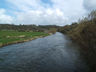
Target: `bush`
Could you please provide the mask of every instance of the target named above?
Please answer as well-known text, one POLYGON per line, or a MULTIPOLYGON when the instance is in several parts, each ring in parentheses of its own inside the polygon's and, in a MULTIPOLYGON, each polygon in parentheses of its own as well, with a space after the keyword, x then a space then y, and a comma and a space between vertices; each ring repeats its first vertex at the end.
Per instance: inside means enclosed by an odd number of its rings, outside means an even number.
POLYGON ((73 24, 66 27, 67 26, 63 27, 63 30, 61 32, 65 33, 66 30, 66 34, 69 36, 82 47, 81 50, 84 55, 85 59, 86 57, 87 62, 91 69, 91 72, 96 72, 96 11, 92 11, 88 16, 88 17, 85 18, 79 22, 75 25, 73 24))

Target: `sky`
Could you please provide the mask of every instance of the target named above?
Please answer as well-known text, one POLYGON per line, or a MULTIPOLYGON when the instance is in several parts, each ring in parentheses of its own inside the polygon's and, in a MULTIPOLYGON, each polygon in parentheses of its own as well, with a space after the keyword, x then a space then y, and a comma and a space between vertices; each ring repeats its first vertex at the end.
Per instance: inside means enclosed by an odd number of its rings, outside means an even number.
POLYGON ((0 24, 7 24, 5 23, 10 24, 29 24, 44 25, 56 25, 63 26, 67 24, 71 24, 72 22, 76 22, 80 19, 81 19, 91 12, 91 11, 96 9, 96 0, 0 0, 0 24))

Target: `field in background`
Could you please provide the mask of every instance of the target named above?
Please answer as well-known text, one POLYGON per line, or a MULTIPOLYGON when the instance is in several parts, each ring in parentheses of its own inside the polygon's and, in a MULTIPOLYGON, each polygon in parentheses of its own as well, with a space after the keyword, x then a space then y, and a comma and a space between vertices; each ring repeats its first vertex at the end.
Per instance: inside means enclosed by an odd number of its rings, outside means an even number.
POLYGON ((40 37, 47 36, 48 34, 49 33, 39 32, 25 32, 11 31, 0 31, 0 47, 3 46, 15 43, 23 42, 27 41, 40 37))

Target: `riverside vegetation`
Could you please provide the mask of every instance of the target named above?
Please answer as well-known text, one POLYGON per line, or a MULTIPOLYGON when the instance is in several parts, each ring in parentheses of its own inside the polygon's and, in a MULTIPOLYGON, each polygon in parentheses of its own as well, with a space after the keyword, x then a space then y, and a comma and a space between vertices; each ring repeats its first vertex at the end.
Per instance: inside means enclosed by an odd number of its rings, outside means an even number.
POLYGON ((47 36, 48 34, 47 33, 39 32, 25 32, 11 31, 0 31, 0 46, 3 46, 15 43, 23 42, 27 41, 40 37, 47 36))
POLYGON ((0 47, 11 44, 23 42, 35 39, 41 37, 47 36, 52 33, 55 33, 56 31, 57 26, 53 26, 55 25, 51 26, 50 25, 46 26, 42 26, 30 25, 16 25, 10 24, 12 25, 8 24, 0 24, 0 47))
POLYGON ((93 11, 86 17, 78 22, 74 23, 70 24, 72 25, 67 25, 63 27, 62 27, 58 30, 63 33, 68 35, 70 38, 81 46, 81 53, 83 53, 85 60, 86 58, 87 64, 88 64, 90 68, 90 72, 96 72, 96 10, 93 11))

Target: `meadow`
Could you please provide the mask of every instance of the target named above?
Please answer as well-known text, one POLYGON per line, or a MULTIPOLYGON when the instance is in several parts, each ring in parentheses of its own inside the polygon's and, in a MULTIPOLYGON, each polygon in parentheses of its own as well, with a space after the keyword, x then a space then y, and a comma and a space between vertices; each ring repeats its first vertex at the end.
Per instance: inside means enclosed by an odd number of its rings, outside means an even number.
POLYGON ((43 37, 49 35, 47 33, 41 32, 26 32, 12 31, 0 31, 0 47, 11 44, 23 42, 35 39, 39 37, 43 37))

